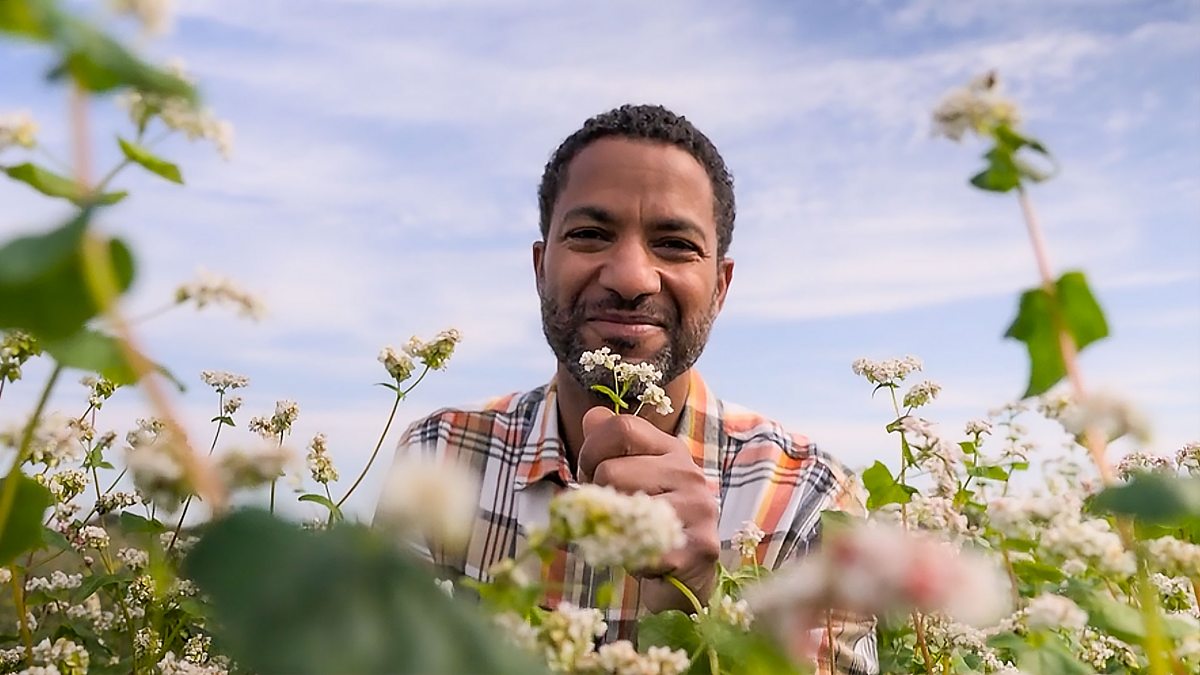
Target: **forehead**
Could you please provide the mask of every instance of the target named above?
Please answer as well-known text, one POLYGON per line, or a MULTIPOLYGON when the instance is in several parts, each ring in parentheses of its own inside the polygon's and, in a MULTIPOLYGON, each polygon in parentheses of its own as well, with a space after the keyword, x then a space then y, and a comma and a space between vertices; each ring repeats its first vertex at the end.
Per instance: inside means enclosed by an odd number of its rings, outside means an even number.
POLYGON ((557 223, 566 212, 575 207, 585 205, 604 208, 623 220, 687 218, 715 235, 714 196, 710 179, 703 166, 686 151, 676 146, 662 142, 614 137, 598 139, 585 147, 568 163, 566 181, 555 204, 552 224, 557 223))

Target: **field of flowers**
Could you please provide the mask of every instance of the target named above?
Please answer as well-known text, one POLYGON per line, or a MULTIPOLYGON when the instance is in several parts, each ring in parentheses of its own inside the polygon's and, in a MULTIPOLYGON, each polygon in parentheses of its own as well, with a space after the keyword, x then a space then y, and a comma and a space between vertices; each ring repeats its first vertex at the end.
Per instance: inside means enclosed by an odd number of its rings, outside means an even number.
MULTIPOLYGON (((559 547, 573 545, 592 566, 644 569, 684 541, 679 519, 665 502, 587 484, 553 501, 548 524, 517 557, 494 566, 488 583, 436 578, 403 544, 414 539, 460 546, 472 523, 476 493, 469 476, 415 459, 392 469, 373 527, 351 521, 341 510, 391 440, 397 408, 415 387, 448 366, 461 335, 452 329, 379 352, 381 385, 393 393, 392 406, 368 462, 347 475, 334 466, 322 434, 297 442, 291 435, 300 407, 283 399, 269 416, 244 418, 239 393, 248 377, 215 370, 199 374, 212 393, 211 438, 202 446, 186 434, 170 398, 176 375, 145 353, 119 301, 138 269, 135 247, 98 229, 92 219, 128 196, 114 185, 124 171, 146 171, 178 184, 182 169, 153 151, 158 138, 175 133, 228 150, 231 129, 204 107, 183 68, 152 65, 101 28, 49 0, 0 0, 0 35, 41 44, 59 59, 52 78, 71 92, 71 176, 37 163, 38 124, 23 114, 0 111, 0 169, 12 180, 77 207, 74 218, 42 233, 0 242, 0 471, 0 673, 81 675, 85 673, 577 673, 627 675, 814 673, 835 612, 876 616, 880 669, 888 673, 1150 673, 1157 675, 1200 673, 1200 444, 1188 444, 1170 458, 1136 453, 1114 461, 1106 447, 1118 437, 1146 435, 1145 423, 1126 402, 1086 390, 1077 353, 1107 336, 1106 319, 1082 271, 1053 272, 1026 185, 1051 179, 1056 165, 1048 147, 1022 130, 1018 107, 1003 95, 996 74, 985 74, 950 94, 932 111, 935 128, 947 139, 979 138, 989 146, 972 186, 1016 198, 1042 279, 1020 295, 1019 310, 1006 335, 1029 350, 1029 382, 1019 400, 957 430, 943 429, 920 413, 941 392, 915 356, 847 364, 863 381, 863 397, 895 441, 895 455, 860 472, 868 518, 824 513, 820 550, 792 566, 772 572, 757 565, 763 533, 750 523, 735 536, 742 564, 720 569, 713 597, 699 599, 678 582, 694 609, 649 615, 640 622, 637 642, 595 643, 606 629, 600 611, 563 605, 544 609, 545 589, 530 571, 559 547), (1031 456, 1025 419, 1041 416, 1058 422, 1076 440, 1075 453, 1050 463, 1031 456), (138 387, 147 402, 146 415, 123 434, 106 429, 104 404, 121 387, 138 387), (129 114, 128 129, 89 131, 85 97, 116 92, 129 114), (104 173, 89 165, 87 146, 115 134, 124 160, 104 173), (277 501, 294 496, 325 509, 316 522, 295 523, 276 515, 277 501), (51 393, 83 371, 76 410, 48 411, 51 393), (294 446, 306 443, 306 475, 277 491, 294 446), (262 439, 256 448, 228 447, 221 431, 242 424, 262 439), (5 392, 19 386, 36 392, 31 412, 6 408, 5 392), (27 382, 22 369, 34 358, 53 364, 46 382, 27 382), (238 493, 266 487, 268 498, 256 507, 232 506, 238 493), (194 526, 197 501, 208 515, 194 526)), ((601 388, 619 414, 670 409, 657 371, 604 350, 585 354, 583 367, 612 370, 614 386, 601 388), (626 401, 634 379, 646 393, 626 401)), ((250 317, 261 311, 257 300, 227 280, 211 276, 180 286, 168 307, 225 304, 250 317)), ((115 3, 152 30, 163 21, 158 2, 115 3)))

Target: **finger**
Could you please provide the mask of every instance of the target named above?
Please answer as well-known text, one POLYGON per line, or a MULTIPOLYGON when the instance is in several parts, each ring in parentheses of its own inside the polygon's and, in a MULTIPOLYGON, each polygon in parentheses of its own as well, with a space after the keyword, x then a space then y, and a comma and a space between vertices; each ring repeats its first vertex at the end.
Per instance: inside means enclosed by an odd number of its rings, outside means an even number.
POLYGON ((631 456, 609 458, 596 465, 591 474, 591 482, 598 485, 611 487, 625 494, 633 494, 640 492, 650 495, 657 495, 668 491, 674 467, 665 466, 660 456, 635 455, 631 456))
POLYGON ((584 415, 582 419, 582 431, 585 439, 590 435, 594 433, 596 429, 608 419, 616 416, 616 413, 606 407, 600 406, 595 406, 588 410, 584 415))
POLYGON ((590 482, 596 466, 607 459, 640 455, 664 455, 673 451, 679 442, 676 438, 659 430, 646 420, 632 415, 611 415, 606 419, 597 419, 600 415, 589 412, 594 421, 589 422, 590 427, 579 452, 579 475, 582 482, 590 482))

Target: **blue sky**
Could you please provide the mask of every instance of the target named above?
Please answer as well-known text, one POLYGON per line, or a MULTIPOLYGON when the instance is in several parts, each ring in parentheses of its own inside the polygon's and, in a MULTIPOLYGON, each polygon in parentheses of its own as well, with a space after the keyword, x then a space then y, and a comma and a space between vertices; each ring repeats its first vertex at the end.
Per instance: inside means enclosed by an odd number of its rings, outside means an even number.
MULTIPOLYGON (((225 369, 251 376, 242 417, 269 412, 278 397, 301 403, 295 446, 323 430, 344 476, 354 474, 372 448, 390 406, 375 357, 380 347, 456 325, 466 337, 449 371, 429 379, 401 409, 401 424, 438 407, 541 384, 554 368, 541 334, 528 248, 537 235, 536 185, 549 152, 588 116, 626 102, 659 102, 689 117, 717 143, 735 175, 739 212, 731 254, 737 262, 734 284, 699 367, 722 397, 758 409, 807 434, 854 468, 894 458, 897 446, 883 431, 891 410, 849 371, 853 358, 918 354, 945 391, 927 413, 950 433, 1022 392, 1027 368, 1022 345, 1001 339, 1021 290, 1038 282, 1015 200, 968 189, 982 146, 931 139, 927 114, 945 90, 994 67, 1024 109, 1027 130, 1046 141, 1064 167, 1060 177, 1033 190, 1056 270, 1085 269, 1109 315, 1113 337, 1083 355, 1088 385, 1125 394, 1150 415, 1156 434, 1148 450, 1166 453, 1200 436, 1200 134, 1200 4, 1194 1, 1010 0, 985 3, 880 1, 579 3, 400 0, 180 1, 174 32, 143 47, 156 58, 182 57, 199 78, 208 104, 237 128, 234 157, 225 163, 210 146, 171 138, 157 149, 184 169, 185 189, 130 170, 117 182, 134 196, 105 215, 103 225, 133 242, 142 266, 127 307, 134 314, 159 306, 199 265, 229 275, 264 297, 271 314, 259 325, 238 320, 230 312, 181 310, 146 325, 142 334, 154 353, 193 386, 179 401, 198 439, 207 439, 215 398, 198 380, 199 369, 225 369)), ((0 110, 28 109, 41 121, 46 147, 65 157, 65 91, 42 83, 47 54, 6 41, 0 48, 0 110)), ((47 227, 66 212, 19 185, 0 183, 0 236, 47 227)), ((92 108, 99 164, 116 161, 115 133, 129 129, 111 99, 92 108)), ((142 402, 131 390, 114 398, 100 424, 124 429, 142 402)), ((34 395, 31 384, 5 392, 0 419, 11 421, 34 395)), ((354 499, 361 512, 374 502, 385 471, 380 465, 354 499)), ((54 402, 66 411, 80 406, 82 389, 69 383, 54 402)), ((1059 452, 1060 437, 1034 424, 1046 453, 1059 452)))

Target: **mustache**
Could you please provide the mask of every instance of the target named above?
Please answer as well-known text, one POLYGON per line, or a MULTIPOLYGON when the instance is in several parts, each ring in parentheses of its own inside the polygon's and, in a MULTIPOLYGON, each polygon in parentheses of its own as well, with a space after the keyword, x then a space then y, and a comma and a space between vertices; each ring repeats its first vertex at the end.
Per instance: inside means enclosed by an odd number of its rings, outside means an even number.
POLYGON ((580 322, 592 316, 601 315, 610 312, 628 314, 635 314, 640 317, 645 317, 662 326, 675 326, 678 322, 678 311, 669 303, 660 304, 652 302, 647 298, 637 298, 629 301, 615 294, 599 301, 590 303, 577 302, 572 312, 572 318, 580 322))

